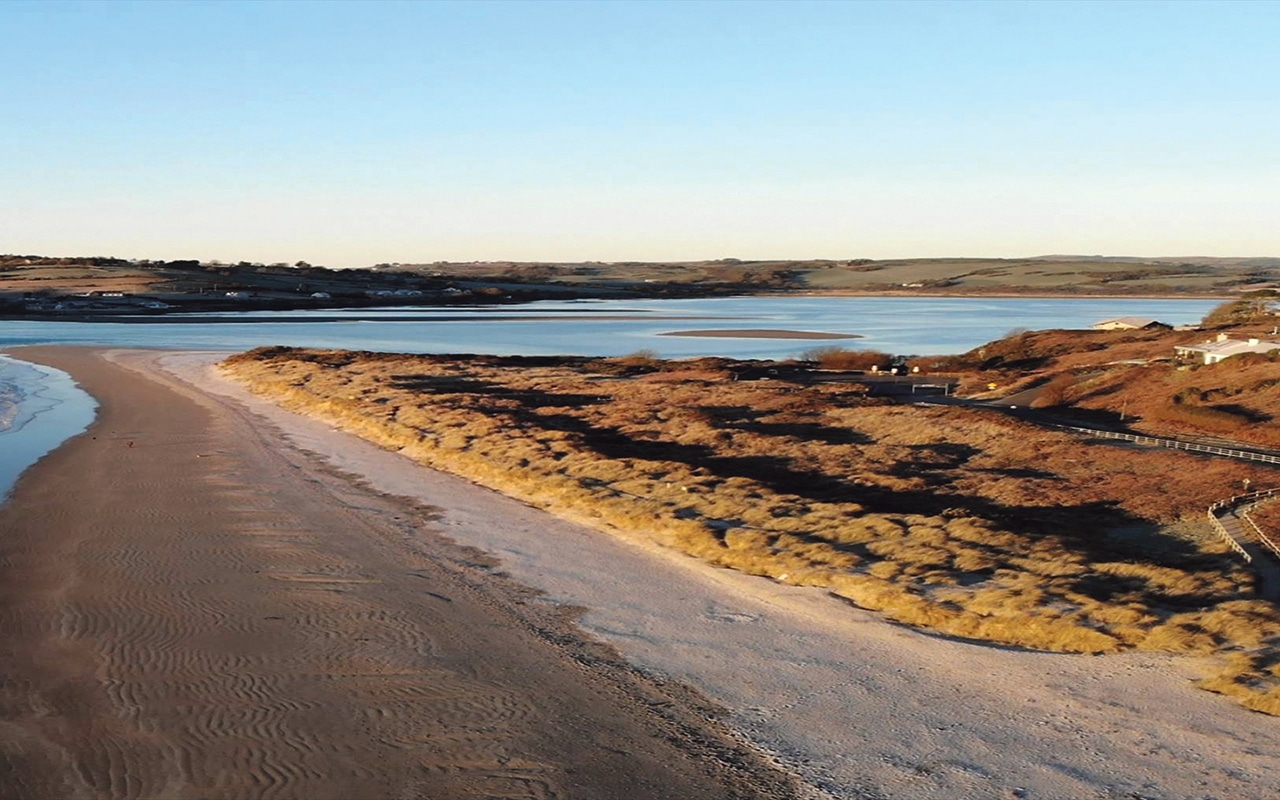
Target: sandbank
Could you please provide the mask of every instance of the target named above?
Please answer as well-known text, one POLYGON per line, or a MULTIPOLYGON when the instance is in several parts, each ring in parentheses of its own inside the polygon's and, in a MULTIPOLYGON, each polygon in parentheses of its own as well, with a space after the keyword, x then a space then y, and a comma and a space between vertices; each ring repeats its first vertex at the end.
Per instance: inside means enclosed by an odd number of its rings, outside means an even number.
POLYGON ((18 356, 69 371, 102 404, 95 424, 27 470, 0 511, 0 785, 0 795, 22 797, 550 798, 794 797, 803 789, 715 721, 717 708, 678 684, 640 674, 576 630, 572 612, 495 573, 488 558, 441 538, 437 510, 371 490, 281 439, 277 429, 225 398, 203 393, 157 369, 154 353, 30 347, 18 356))
POLYGON ((750 338, 767 339, 824 340, 863 338, 859 334, 854 334, 776 329, 706 329, 702 330, 687 330, 664 332, 658 335, 666 336, 689 337, 750 338))

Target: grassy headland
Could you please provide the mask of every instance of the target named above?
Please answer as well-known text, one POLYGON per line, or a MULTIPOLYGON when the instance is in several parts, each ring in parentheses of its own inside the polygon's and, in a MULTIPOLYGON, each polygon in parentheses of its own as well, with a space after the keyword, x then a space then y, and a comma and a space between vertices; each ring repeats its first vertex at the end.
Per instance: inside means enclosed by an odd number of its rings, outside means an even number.
POLYGON ((1237 341, 1280 341, 1272 332, 1280 316, 1267 314, 1252 323, 1203 328, 1195 331, 1144 330, 1130 331, 1043 331, 1020 333, 956 357, 918 359, 925 369, 947 370, 961 381, 962 389, 981 394, 985 386, 995 382, 1000 396, 1027 388, 1030 406, 1060 415, 1152 435, 1219 437, 1263 447, 1280 447, 1280 427, 1273 422, 1280 417, 1280 352, 1240 355, 1212 364, 1175 356, 1176 346, 1201 344, 1221 334, 1237 341))
POLYGON ((31 255, 0 255, 0 316, 82 319, 114 315, 161 315, 179 312, 231 310, 514 303, 539 299, 703 297, 767 293, 895 295, 1170 296, 1230 296, 1250 290, 1280 286, 1280 258, 1128 258, 1057 256, 1017 259, 942 258, 885 260, 859 259, 769 260, 724 259, 677 262, 454 262, 377 264, 366 268, 333 270, 303 262, 274 264, 31 255))
POLYGON ((227 359, 223 369, 255 391, 416 459, 593 527, 649 539, 720 565, 792 584, 818 586, 896 621, 954 636, 1040 649, 1091 654, 1141 649, 1216 656, 1219 669, 1204 685, 1239 697, 1248 706, 1280 714, 1280 612, 1255 594, 1254 576, 1209 532, 1203 510, 1248 479, 1257 487, 1274 481, 1274 472, 1262 466, 1161 451, 1095 445, 982 408, 902 406, 868 395, 858 384, 739 380, 751 365, 717 359, 669 362, 643 357, 617 359, 424 356, 266 348, 227 359))

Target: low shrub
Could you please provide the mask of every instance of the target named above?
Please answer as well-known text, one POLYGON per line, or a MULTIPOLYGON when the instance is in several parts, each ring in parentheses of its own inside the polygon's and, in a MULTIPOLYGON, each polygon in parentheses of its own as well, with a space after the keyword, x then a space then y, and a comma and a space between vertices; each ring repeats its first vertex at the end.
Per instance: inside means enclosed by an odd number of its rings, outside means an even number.
POLYGON ((356 354, 276 348, 230 358, 223 368, 260 393, 420 461, 596 528, 649 539, 718 565, 794 584, 819 587, 898 622, 959 636, 1039 649, 1099 653, 1131 648, 1193 653, 1266 652, 1280 636, 1280 614, 1253 597, 1253 577, 1215 540, 1164 535, 1160 525, 1183 525, 1221 495, 1222 487, 1261 475, 1259 467, 1233 463, 1204 464, 1183 453, 1096 447, 983 410, 894 406, 863 398, 843 384, 815 385, 714 379, 734 364, 637 363, 636 359, 573 359, 356 354))
POLYGON ((893 357, 886 353, 870 350, 853 350, 837 347, 822 347, 809 350, 802 354, 801 360, 815 364, 818 368, 826 370, 855 371, 888 370, 893 364, 893 357))
POLYGON ((1185 402, 1173 402, 1157 408, 1146 418, 1152 421, 1177 424, 1217 433, 1233 433, 1250 425, 1251 421, 1242 415, 1221 409, 1190 404, 1185 402))

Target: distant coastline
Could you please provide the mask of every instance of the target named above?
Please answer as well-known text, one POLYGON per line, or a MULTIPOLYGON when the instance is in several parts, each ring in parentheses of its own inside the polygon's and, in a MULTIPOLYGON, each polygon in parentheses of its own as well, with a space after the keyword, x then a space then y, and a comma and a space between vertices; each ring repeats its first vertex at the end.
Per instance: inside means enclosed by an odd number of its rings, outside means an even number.
POLYGON ((157 318, 250 311, 310 310, 319 312, 392 306, 405 309, 513 306, 540 300, 680 300, 756 296, 1077 299, 1223 299, 1280 288, 1280 259, 1050 257, 1013 259, 976 258, 765 260, 725 259, 687 262, 547 263, 518 261, 380 265, 370 268, 337 270, 305 264, 274 264, 131 260, 103 257, 0 256, 0 319, 86 321, 157 318))

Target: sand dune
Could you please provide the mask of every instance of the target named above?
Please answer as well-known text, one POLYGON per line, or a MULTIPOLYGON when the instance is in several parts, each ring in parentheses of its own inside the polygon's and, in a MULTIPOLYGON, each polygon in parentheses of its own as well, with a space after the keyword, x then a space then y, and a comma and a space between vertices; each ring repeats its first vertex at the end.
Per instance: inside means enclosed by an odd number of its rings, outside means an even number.
POLYGON ((680 679, 731 710, 730 720, 744 736, 815 786, 839 797, 940 798, 1272 798, 1280 792, 1280 724, 1192 686, 1198 667, 1191 659, 1144 653, 1094 657, 1041 653, 953 640, 885 623, 817 589, 791 587, 711 566, 640 541, 609 537, 436 472, 255 398, 202 369, 200 356, 174 356, 164 362, 212 392, 228 393, 286 430, 290 439, 385 492, 417 498, 441 509, 437 525, 458 541, 494 554, 512 577, 543 590, 550 600, 587 609, 580 623, 650 673, 680 679))
POLYGON ((19 483, 0 516, 0 625, 6 634, 0 660, 0 795, 19 797, 293 797, 308 798, 791 797, 800 789, 714 722, 715 708, 682 687, 642 676, 575 632, 570 615, 491 571, 480 556, 432 535, 432 510, 362 489, 298 449, 283 446, 274 431, 234 405, 194 391, 153 370, 146 356, 121 356, 112 364, 87 351, 41 349, 21 355, 69 370, 103 405, 91 430, 39 462, 19 483))
POLYGON ((35 467, 0 514, 0 619, 4 626, 0 783, 12 796, 317 797, 664 797, 807 796, 922 798, 1270 798, 1280 785, 1280 730, 1275 721, 1189 686, 1193 663, 1150 654, 1093 657, 1054 655, 970 644, 893 626, 815 590, 777 585, 564 522, 250 397, 209 371, 210 355, 120 352, 116 362, 152 375, 163 366, 191 384, 123 380, 117 368, 65 353, 55 356, 104 399, 106 414, 95 429, 35 467), (578 624, 644 670, 638 675, 566 624, 571 606, 586 608, 578 624), (763 749, 809 785, 789 784, 754 759, 763 749), (725 706, 734 734, 700 719, 725 706))

